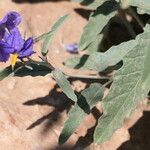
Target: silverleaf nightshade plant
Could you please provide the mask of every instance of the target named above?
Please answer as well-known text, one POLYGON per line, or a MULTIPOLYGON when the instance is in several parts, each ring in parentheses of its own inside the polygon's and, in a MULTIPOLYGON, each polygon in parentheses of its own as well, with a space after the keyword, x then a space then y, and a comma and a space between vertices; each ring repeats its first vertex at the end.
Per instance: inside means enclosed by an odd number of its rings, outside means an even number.
MULTIPOLYGON (((102 101, 101 105, 103 109, 102 115, 97 120, 96 128, 94 129, 93 140, 94 143, 100 144, 110 139, 115 131, 123 125, 125 119, 128 118, 135 109, 139 102, 146 98, 150 90, 150 38, 150 2, 147 0, 138 1, 132 0, 72 0, 72 1, 81 3, 83 5, 87 5, 91 12, 87 25, 85 27, 79 43, 80 54, 84 50, 83 54, 69 58, 64 64, 69 67, 77 69, 83 69, 95 71, 101 76, 104 75, 110 77, 108 82, 102 86, 105 87, 110 83, 110 89, 108 94, 105 98, 101 99, 102 101), (133 19, 129 20, 127 16, 129 16, 133 19), (148 19, 144 18, 145 15, 148 19)), ((65 143, 76 130, 82 122, 88 113, 85 112, 86 105, 83 106, 79 104, 79 98, 78 101, 78 105, 74 105, 68 114, 68 118, 59 137, 59 143, 61 144, 65 143)), ((87 92, 82 101, 86 100, 91 107, 90 102, 94 101, 96 90, 93 92, 91 87, 87 92), (87 97, 90 92, 90 101, 89 103, 87 97)), ((97 91, 98 92, 100 92, 100 87, 97 91)))
MULTIPOLYGON (((92 70, 92 74, 88 75, 81 75, 62 73, 62 71, 54 67, 48 62, 47 57, 48 51, 54 37, 54 36, 62 24, 69 15, 62 16, 52 27, 50 31, 34 39, 30 38, 26 40, 21 37, 18 27, 21 21, 20 19, 20 15, 14 12, 8 13, 2 20, 0 25, 1 39, 1 51, 0 53, 1 61, 7 61, 11 54, 13 57, 12 65, 0 71, 0 81, 12 73, 12 69, 15 64, 14 68, 13 75, 22 75, 25 73, 28 75, 34 74, 35 76, 43 74, 45 75, 49 73, 56 81, 68 98, 74 102, 68 114, 68 118, 65 123, 62 131, 59 137, 59 144, 65 143, 78 127, 84 118, 92 112, 98 101, 102 100, 103 114, 97 121, 96 127, 93 138, 95 143, 100 144, 110 139, 114 132, 121 127, 125 118, 128 118, 139 102, 146 98, 150 88, 150 67, 149 63, 150 51, 150 23, 147 19, 143 25, 142 21, 138 16, 139 11, 145 13, 150 14, 149 8, 145 0, 141 3, 140 1, 136 3, 131 0, 127 2, 120 0, 114 0, 110 1, 106 0, 99 1, 92 1, 88 3, 87 0, 72 0, 74 1, 78 1, 88 5, 92 12, 89 21, 85 27, 79 45, 79 50, 86 50, 86 52, 80 53, 79 51, 79 56, 76 55, 65 62, 65 65, 78 69, 80 68, 92 70), (118 21, 114 18, 119 16, 119 21, 123 27, 123 33, 129 32, 131 38, 125 41, 118 42, 121 44, 112 43, 116 46, 108 45, 106 37, 109 39, 110 35, 109 32, 111 29, 113 22, 111 21, 118 21), (90 80, 91 85, 76 96, 70 85, 70 82, 65 78, 82 78, 90 80), (33 48, 33 43, 37 42, 42 39, 44 39, 43 46, 41 52, 42 56, 40 56, 42 62, 33 61, 31 58, 26 61, 22 60, 23 58, 31 56, 34 53, 33 48), (131 23, 124 16, 128 15, 127 11, 123 8, 129 8, 131 15, 140 26, 143 33, 135 31, 131 23), (107 96, 103 100, 104 90, 110 86, 110 90, 107 96), (20 67, 20 62, 16 64, 15 63, 18 57, 21 61, 21 70, 20 67), (137 7, 137 12, 130 6, 137 7), (19 73, 17 68, 19 65, 19 73), (19 39, 22 42, 18 42, 19 39), (123 16, 119 14, 124 14, 123 16)), ((64 48, 71 53, 78 49, 78 45, 69 45, 64 48)), ((120 40, 120 30, 118 25, 114 31, 115 37, 120 40)))
POLYGON ((33 38, 31 38, 31 37, 26 40, 23 38, 22 37, 20 32, 18 28, 18 26, 21 22, 21 17, 19 13, 15 12, 12 11, 7 14, 6 15, 0 22, 0 61, 2 62, 6 62, 9 58, 11 54, 12 56, 12 61, 11 66, 12 64, 12 70, 16 64, 17 58, 22 59, 30 56, 34 53, 36 53, 33 50, 33 38))

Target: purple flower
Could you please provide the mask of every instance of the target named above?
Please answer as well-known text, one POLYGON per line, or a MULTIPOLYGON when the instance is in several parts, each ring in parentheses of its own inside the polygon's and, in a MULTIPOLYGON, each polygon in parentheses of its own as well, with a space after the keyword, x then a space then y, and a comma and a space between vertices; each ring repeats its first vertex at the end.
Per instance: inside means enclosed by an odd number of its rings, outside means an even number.
POLYGON ((5 62, 9 59, 10 53, 14 50, 12 48, 8 46, 8 44, 2 41, 0 41, 0 60, 1 62, 5 62))
POLYGON ((11 31, 17 27, 20 23, 21 22, 21 18, 20 14, 16 13, 18 12, 10 11, 12 12, 7 13, 5 17, 1 20, 0 21, 0 39, 2 39, 5 35, 6 32, 10 32, 11 34, 11 31))
POLYGON ((28 38, 27 40, 23 39, 17 27, 20 23, 21 21, 21 17, 19 13, 11 11, 13 12, 9 12, 1 21, 0 19, 0 61, 2 62, 6 62, 9 58, 11 54, 12 56, 12 69, 15 65, 17 60, 17 58, 22 59, 30 56, 34 53, 33 48, 33 38, 28 38))
POLYGON ((70 44, 65 46, 66 51, 70 52, 71 53, 77 53, 79 48, 78 44, 74 43, 76 44, 70 44))
POLYGON ((23 39, 18 29, 16 28, 12 30, 11 33, 7 33, 4 38, 0 41, 0 61, 5 62, 9 59, 11 53, 12 55, 12 67, 14 67, 16 63, 17 58, 21 59, 27 57, 31 56, 34 53, 33 48, 33 38, 29 38, 26 40, 23 39))

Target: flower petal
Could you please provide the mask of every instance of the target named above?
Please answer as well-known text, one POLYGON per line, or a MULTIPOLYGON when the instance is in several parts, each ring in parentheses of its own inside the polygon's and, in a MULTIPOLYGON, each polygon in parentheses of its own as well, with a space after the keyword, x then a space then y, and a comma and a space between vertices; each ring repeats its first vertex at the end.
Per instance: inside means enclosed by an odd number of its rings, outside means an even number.
POLYGON ((15 12, 16 11, 12 11, 8 13, 7 13, 5 17, 4 17, 0 23, 0 25, 5 25, 5 29, 6 27, 9 31, 13 29, 20 24, 20 23, 22 19, 19 13, 15 12))
POLYGON ((0 29, 0 40, 2 40, 5 35, 5 31, 6 33, 5 29, 0 29))
POLYGON ((23 40, 19 31, 16 27, 10 34, 6 33, 8 34, 5 34, 4 41, 11 47, 16 51, 13 52, 19 52, 22 48, 24 44, 24 40, 23 40))
POLYGON ((5 53, 9 53, 10 54, 14 52, 14 49, 9 45, 5 42, 4 41, 0 41, 0 51, 4 51, 5 53))
POLYGON ((66 51, 70 52, 71 53, 77 53, 79 48, 78 44, 74 43, 76 44, 70 44, 65 46, 66 51))
POLYGON ((6 43, 2 41, 0 41, 0 61, 2 62, 6 62, 9 58, 10 54, 13 52, 13 48, 12 48, 6 43))
POLYGON ((32 39, 31 37, 27 39, 24 44, 24 50, 26 50, 30 48, 31 48, 31 45, 33 48, 33 41, 34 43, 33 38, 32 39))
POLYGON ((0 51, 0 62, 6 62, 9 58, 10 56, 11 55, 2 51, 0 51))
POLYGON ((21 51, 19 51, 19 58, 29 57, 30 56, 34 53, 35 53, 33 50, 33 42, 34 44, 33 38, 28 38, 25 42, 23 47, 21 51))

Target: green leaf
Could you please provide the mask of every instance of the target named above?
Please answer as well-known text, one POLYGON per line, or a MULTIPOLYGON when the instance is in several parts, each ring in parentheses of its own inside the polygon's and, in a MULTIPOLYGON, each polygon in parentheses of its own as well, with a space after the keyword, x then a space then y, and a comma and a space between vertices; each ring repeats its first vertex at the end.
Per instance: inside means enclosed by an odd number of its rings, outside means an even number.
POLYGON ((81 57, 76 57, 68 59, 64 64, 70 67, 77 68, 88 69, 95 70, 99 72, 101 72, 105 70, 107 68, 115 65, 122 60, 125 55, 132 49, 136 46, 138 41, 136 40, 130 40, 132 41, 125 42, 118 45, 117 46, 113 46, 108 50, 104 53, 98 52, 93 52, 90 56, 86 55, 84 55, 81 57))
POLYGON ((52 26, 51 31, 47 34, 42 35, 45 37, 46 36, 45 40, 44 41, 42 49, 42 54, 45 56, 48 52, 49 47, 52 42, 53 39, 56 34, 60 28, 66 20, 68 17, 68 15, 66 15, 58 19, 54 25, 52 26))
POLYGON ((86 66, 90 69, 95 70, 99 72, 102 72, 103 71, 110 66, 114 66, 115 65, 122 60, 125 55, 132 49, 137 45, 137 41, 133 40, 126 42, 124 42, 122 43, 117 46, 113 46, 108 50, 104 53, 96 52, 91 54, 88 59, 86 63, 85 62, 85 66, 86 66))
POLYGON ((92 3, 93 3, 94 0, 72 0, 70 1, 81 3, 83 5, 88 5, 92 3))
POLYGON ((85 65, 87 60, 88 60, 89 55, 84 55, 81 57, 77 56, 73 57, 70 58, 65 61, 64 64, 65 65, 68 67, 77 69, 81 68, 80 69, 84 68, 83 69, 87 68, 85 65))
POLYGON ((138 8, 138 12, 141 14, 148 13, 146 14, 150 14, 150 1, 148 0, 121 0, 121 3, 124 8, 126 8, 130 6, 133 6, 138 8))
POLYGON ((110 0, 72 0, 70 1, 81 3, 83 5, 88 5, 89 8, 94 9, 95 9, 102 5, 104 2, 108 1, 110 0))
POLYGON ((91 53, 96 52, 100 50, 101 50, 101 46, 100 45, 104 36, 104 34, 98 34, 95 38, 95 40, 89 45, 87 49, 89 53, 93 54, 91 53))
POLYGON ((77 98, 72 88, 71 87, 70 83, 69 82, 66 78, 65 76, 60 70, 56 69, 57 70, 52 71, 53 76, 57 83, 63 91, 67 96, 69 98, 73 101, 76 102, 77 100, 77 98))
POLYGON ((34 77, 35 76, 44 76, 52 72, 52 69, 47 64, 43 62, 34 61, 30 62, 30 61, 26 63, 26 65, 23 64, 22 67, 21 67, 18 69, 14 71, 14 76, 18 76, 21 77, 25 76, 29 76, 29 75, 34 77))
POLYGON ((49 74, 47 73, 51 73, 52 69, 50 69, 48 65, 43 62, 31 61, 33 62, 28 61, 30 62, 26 62, 26 66, 25 64, 21 62, 17 62, 16 66, 15 64, 15 68, 16 69, 12 70, 12 66, 9 66, 4 69, 0 71, 0 81, 9 76, 18 76, 20 77, 32 75, 30 76, 43 76, 49 74))
POLYGON ((139 14, 149 14, 150 16, 150 9, 146 10, 146 9, 137 8, 138 15, 139 14))
POLYGON ((7 67, 4 69, 0 71, 0 81, 9 76, 12 72, 12 67, 10 66, 8 67, 7 67))
POLYGON ((95 0, 94 2, 88 5, 89 8, 94 9, 98 8, 100 6, 105 2, 108 1, 112 1, 110 0, 95 0))
POLYGON ((80 124, 83 120, 91 111, 91 110, 99 100, 101 100, 103 96, 103 92, 104 93, 102 85, 97 83, 93 83, 95 84, 91 84, 90 87, 82 91, 80 96, 78 100, 78 102, 70 111, 68 115, 69 115, 69 117, 67 121, 66 121, 63 129, 59 138, 59 144, 62 144, 67 141, 69 137, 70 137, 80 124))
POLYGON ((147 25, 144 33, 139 36, 136 40, 138 41, 137 46, 135 47, 130 51, 128 53, 124 58, 123 61, 124 65, 123 66, 116 74, 114 78, 114 81, 112 85, 109 93, 104 100, 102 104, 103 106, 104 112, 103 116, 99 119, 94 135, 94 142, 97 143, 101 143, 107 141, 105 140, 109 140, 112 135, 117 129, 121 127, 125 118, 129 117, 132 112, 136 107, 138 103, 144 99, 147 95, 150 89, 150 84, 146 82, 150 80, 150 72, 149 67, 150 67, 148 59, 149 59, 150 53, 150 25, 147 25))
POLYGON ((11 65, 0 71, 0 81, 4 79, 9 76, 13 76, 19 69, 21 69, 23 64, 21 62, 17 62, 15 66, 14 70, 12 70, 12 66, 11 65))
POLYGON ((116 13, 116 11, 118 7, 117 3, 113 1, 107 1, 102 5, 100 6, 90 18, 89 21, 89 23, 85 26, 84 31, 81 38, 80 43, 80 49, 83 50, 87 48, 91 43, 95 41, 95 37, 99 34, 100 34, 102 30, 108 22, 116 13))

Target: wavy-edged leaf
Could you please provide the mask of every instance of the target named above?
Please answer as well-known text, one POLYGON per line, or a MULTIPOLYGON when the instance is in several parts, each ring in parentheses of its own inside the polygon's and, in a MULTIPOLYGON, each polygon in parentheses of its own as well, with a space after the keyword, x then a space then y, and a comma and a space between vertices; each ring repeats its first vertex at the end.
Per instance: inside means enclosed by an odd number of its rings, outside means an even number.
POLYGON ((116 46, 112 46, 109 50, 104 53, 96 52, 90 55, 88 60, 87 61, 85 65, 86 66, 90 69, 95 70, 99 72, 102 72, 103 71, 110 66, 114 66, 115 65, 122 60, 125 55, 133 48, 136 46, 137 42, 136 40, 130 40, 132 41, 124 42, 116 46))
POLYGON ((93 41, 94 43, 95 38, 102 30, 111 18, 115 15, 117 11, 118 5, 115 1, 107 1, 97 9, 91 16, 88 23, 84 28, 84 31, 81 38, 80 43, 80 49, 83 50, 87 48, 93 41))
POLYGON ((41 51, 44 56, 48 53, 48 50, 51 43, 54 37, 60 28, 66 20, 68 17, 68 13, 66 16, 65 14, 62 18, 61 16, 52 27, 50 32, 48 34, 44 34, 43 37, 45 38, 42 49, 41 51))
POLYGON ((63 91, 67 96, 69 98, 73 101, 76 102, 77 100, 77 98, 72 88, 71 87, 71 86, 68 80, 67 80, 65 76, 59 69, 54 69, 56 70, 52 71, 53 76, 57 83, 63 91))
POLYGON ((99 100, 103 97, 103 93, 104 93, 102 85, 97 83, 93 83, 95 84, 91 84, 90 87, 81 92, 81 94, 78 100, 78 102, 69 112, 69 117, 67 121, 66 121, 63 129, 59 138, 59 144, 62 144, 67 141, 67 140, 73 133, 77 128, 83 120, 90 112, 91 110, 99 100))
POLYGON ((150 89, 150 84, 146 82, 150 80, 150 65, 148 61, 150 54, 150 25, 147 25, 144 33, 140 35, 137 39, 138 43, 136 47, 135 47, 130 51, 128 53, 124 58, 123 60, 124 64, 122 68, 117 72, 114 78, 114 81, 112 85, 109 93, 104 100, 103 103, 104 114, 103 115, 99 120, 94 135, 94 142, 99 143, 105 142, 106 140, 110 139, 110 138, 115 131, 122 126, 124 119, 128 117, 135 108, 139 102, 140 101, 144 99, 147 95, 150 89))

